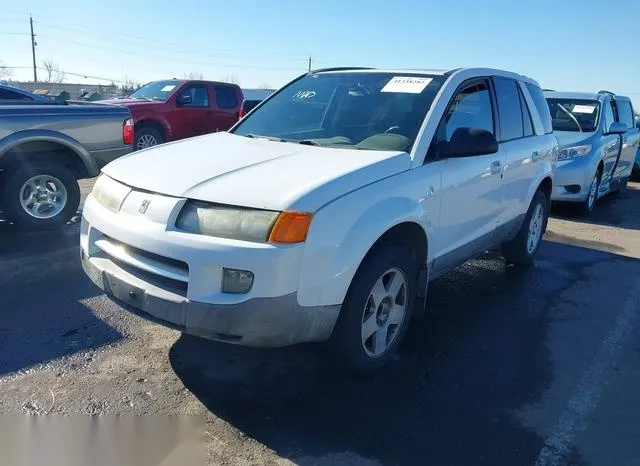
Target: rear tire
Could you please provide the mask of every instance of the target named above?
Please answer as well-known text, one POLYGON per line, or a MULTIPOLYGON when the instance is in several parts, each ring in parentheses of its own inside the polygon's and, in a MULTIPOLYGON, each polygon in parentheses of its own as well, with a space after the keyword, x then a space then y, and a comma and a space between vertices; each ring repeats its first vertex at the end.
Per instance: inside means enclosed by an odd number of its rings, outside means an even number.
POLYGON ((134 144, 134 150, 139 150, 154 146, 165 142, 160 132, 154 128, 149 126, 143 126, 135 131, 134 144))
POLYGON ((363 374, 379 369, 391 360, 405 335, 416 298, 416 289, 418 268, 410 252, 399 246, 390 244, 378 246, 361 265, 352 282, 341 310, 340 316, 332 337, 332 343, 339 359, 355 372, 363 374))
POLYGON ((501 251, 507 263, 521 265, 531 265, 536 255, 547 227, 550 203, 548 198, 543 191, 538 190, 534 196, 520 229, 514 238, 502 244, 501 251))
POLYGON ((3 191, 3 206, 7 219, 23 229, 30 230, 38 230, 55 229, 63 226, 76 214, 80 201, 80 191, 76 178, 69 169, 61 165, 53 163, 42 162, 21 166, 6 177, 6 184, 3 191))

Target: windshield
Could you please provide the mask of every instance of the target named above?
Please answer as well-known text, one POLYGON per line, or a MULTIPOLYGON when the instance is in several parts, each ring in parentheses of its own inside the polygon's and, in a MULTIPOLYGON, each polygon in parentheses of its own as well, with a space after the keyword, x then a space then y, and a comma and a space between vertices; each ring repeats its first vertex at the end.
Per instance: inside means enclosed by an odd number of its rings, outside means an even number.
POLYGON ((182 83, 182 81, 170 80, 165 81, 157 81, 146 84, 130 95, 131 98, 158 101, 165 101, 182 83))
POLYGON ((370 72, 339 72, 308 75, 294 82, 267 101, 255 112, 243 120, 234 130, 235 134, 252 137, 265 137, 314 145, 364 149, 406 151, 410 150, 427 112, 446 77, 414 74, 397 74, 370 72))
POLYGON ((600 103, 596 100, 547 98, 547 102, 552 116, 553 131, 592 132, 596 130, 598 123, 600 111, 600 103))

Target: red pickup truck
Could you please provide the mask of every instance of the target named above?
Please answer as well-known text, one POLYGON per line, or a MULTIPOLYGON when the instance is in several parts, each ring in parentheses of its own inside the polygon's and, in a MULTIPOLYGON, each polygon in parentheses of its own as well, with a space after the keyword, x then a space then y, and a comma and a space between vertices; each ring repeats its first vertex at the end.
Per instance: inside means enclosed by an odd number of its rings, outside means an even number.
POLYGON ((220 131, 225 131, 238 121, 243 95, 239 86, 229 83, 173 79, 151 82, 141 87, 125 99, 110 100, 106 102, 123 106, 129 109, 135 125, 134 151, 169 141, 220 131))

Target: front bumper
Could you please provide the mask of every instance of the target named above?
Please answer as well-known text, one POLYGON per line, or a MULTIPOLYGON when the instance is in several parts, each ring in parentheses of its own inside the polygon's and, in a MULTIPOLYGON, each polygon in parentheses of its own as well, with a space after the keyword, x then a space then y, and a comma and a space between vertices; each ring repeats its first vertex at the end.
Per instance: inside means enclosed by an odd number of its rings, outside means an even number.
POLYGON ((573 202, 582 202, 587 198, 592 181, 595 174, 597 165, 593 167, 589 158, 559 162, 557 164, 551 198, 552 201, 573 202))
POLYGON ((338 317, 340 306, 303 307, 298 305, 295 294, 272 298, 257 298, 237 304, 210 304, 191 301, 177 293, 154 285, 107 259, 90 258, 82 250, 81 255, 83 268, 91 281, 113 298, 125 304, 124 308, 134 312, 151 321, 184 332, 209 339, 248 346, 263 347, 286 346, 302 342, 325 341, 330 337, 338 317))
POLYGON ((106 210, 90 196, 85 204, 81 228, 81 257, 83 268, 93 283, 119 302, 126 304, 125 308, 155 322, 201 337, 248 346, 265 347, 284 346, 302 342, 323 341, 330 337, 338 317, 341 305, 300 306, 297 300, 297 285, 303 246, 279 247, 192 235, 167 229, 168 218, 174 218, 183 200, 145 193, 144 198, 151 198, 148 210, 142 214, 133 208, 140 204, 132 192, 118 214, 106 210), (241 295, 224 293, 220 290, 222 267, 253 271, 255 280, 250 291, 241 295))

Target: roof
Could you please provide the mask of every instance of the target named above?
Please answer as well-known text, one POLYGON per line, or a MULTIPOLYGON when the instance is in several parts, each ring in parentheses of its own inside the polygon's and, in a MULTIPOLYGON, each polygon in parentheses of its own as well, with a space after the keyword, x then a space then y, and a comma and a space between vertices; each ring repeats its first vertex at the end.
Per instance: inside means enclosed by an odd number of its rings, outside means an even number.
POLYGON ((434 76, 439 76, 450 75, 456 73, 477 73, 478 76, 484 76, 496 74, 531 83, 538 85, 536 81, 526 76, 504 70, 488 68, 458 68, 449 70, 435 69, 386 69, 370 68, 348 67, 340 68, 329 68, 314 70, 310 73, 373 73, 380 72, 378 73, 410 74, 418 74, 434 76))
POLYGON ((600 94, 592 92, 570 92, 548 91, 544 92, 545 97, 554 98, 566 99, 589 100, 598 100, 606 94, 600 94))
MULTIPOLYGON (((570 92, 548 91, 544 92, 545 97, 552 98, 566 99, 587 100, 602 100, 605 96, 610 95, 606 92, 597 93, 593 92, 570 92)), ((617 95, 616 93, 615 98, 619 100, 630 100, 629 97, 622 95, 617 95)))

